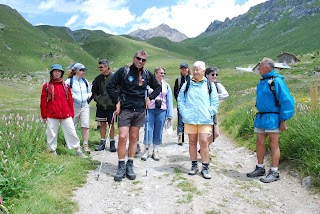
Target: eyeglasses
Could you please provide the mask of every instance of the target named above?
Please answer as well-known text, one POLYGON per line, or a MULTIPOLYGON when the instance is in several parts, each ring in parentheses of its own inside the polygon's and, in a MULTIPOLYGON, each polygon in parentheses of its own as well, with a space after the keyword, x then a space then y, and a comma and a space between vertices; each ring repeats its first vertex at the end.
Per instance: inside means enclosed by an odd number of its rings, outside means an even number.
POLYGON ((146 59, 138 57, 139 56, 134 57, 139 61, 146 62, 146 59))
POLYGON ((105 68, 103 66, 99 66, 98 69, 100 69, 105 68))
POLYGON ((85 73, 86 69, 79 69, 79 71, 84 71, 85 73))
POLYGON ((218 74, 217 73, 213 73, 213 74, 210 75, 212 76, 218 76, 218 74))

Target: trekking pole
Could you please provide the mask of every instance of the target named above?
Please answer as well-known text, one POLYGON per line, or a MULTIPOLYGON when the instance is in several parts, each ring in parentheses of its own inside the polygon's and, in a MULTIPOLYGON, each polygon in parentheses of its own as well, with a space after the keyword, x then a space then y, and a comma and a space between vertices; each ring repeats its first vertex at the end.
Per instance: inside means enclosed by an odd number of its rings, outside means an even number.
MULTIPOLYGON (((148 132, 148 109, 146 109, 146 126, 145 130, 146 134, 146 149, 147 147, 149 151, 150 148, 149 147, 148 132)), ((148 160, 148 158, 147 156, 146 163, 146 175, 147 177, 148 169, 148 162, 147 164, 148 160)))
MULTIPOLYGON (((114 111, 111 121, 111 125, 109 126, 106 140, 105 144, 110 141, 110 135, 111 129, 114 123, 115 113, 114 111)), ((103 161, 105 156, 106 150, 106 144, 105 146, 105 150, 104 148, 103 154, 102 156, 100 165, 99 170, 97 177, 97 181, 99 178, 102 166, 103 161)))

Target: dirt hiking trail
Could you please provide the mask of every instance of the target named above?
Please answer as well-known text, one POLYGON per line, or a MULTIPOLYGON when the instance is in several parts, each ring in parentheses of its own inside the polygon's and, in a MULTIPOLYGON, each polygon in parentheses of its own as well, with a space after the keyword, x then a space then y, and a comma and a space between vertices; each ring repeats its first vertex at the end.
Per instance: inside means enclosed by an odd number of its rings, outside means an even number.
MULTIPOLYGON (((207 180, 203 178, 199 172, 194 176, 187 175, 191 167, 187 142, 181 146, 177 145, 177 137, 174 133, 171 137, 164 130, 163 143, 159 149, 160 162, 150 158, 146 161, 141 161, 142 152, 134 159, 134 170, 137 176, 135 181, 124 178, 122 182, 116 182, 112 179, 116 172, 118 163, 117 154, 105 150, 105 153, 99 180, 96 179, 98 174, 99 168, 88 173, 87 183, 75 191, 73 200, 79 204, 79 210, 76 214, 121 214, 125 213, 134 214, 201 214, 226 213, 273 213, 306 214, 320 214, 320 197, 301 186, 301 181, 284 170, 280 167, 280 180, 272 183, 266 184, 260 182, 258 178, 247 178, 246 173, 254 169, 256 162, 255 153, 244 148, 236 146, 232 141, 222 134, 210 147, 211 160, 210 165, 212 179, 207 180), (148 172, 146 177, 146 167, 148 172)), ((104 153, 100 151, 91 153, 93 159, 100 162, 104 153)), ((140 144, 143 148, 141 139, 143 139, 143 128, 140 132, 140 144)), ((198 155, 199 167, 201 169, 200 155, 198 155)), ((266 163, 266 170, 270 165, 266 163)))

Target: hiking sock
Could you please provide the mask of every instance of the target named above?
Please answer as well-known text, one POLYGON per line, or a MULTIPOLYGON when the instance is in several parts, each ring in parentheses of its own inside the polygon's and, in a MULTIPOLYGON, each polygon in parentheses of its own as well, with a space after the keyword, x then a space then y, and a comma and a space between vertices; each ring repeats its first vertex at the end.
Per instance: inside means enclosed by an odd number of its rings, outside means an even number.
POLYGON ((265 165, 263 164, 257 164, 257 166, 261 168, 265 168, 265 165))
POLYGON ((153 150, 156 151, 158 150, 158 145, 153 144, 153 150))
POLYGON ((101 141, 105 141, 106 139, 105 138, 101 138, 101 141))
POLYGON ((271 167, 271 170, 275 172, 278 172, 278 167, 271 167))
POLYGON ((192 160, 192 165, 197 165, 198 160, 197 162, 197 160, 193 161, 192 160))
POLYGON ((135 159, 132 157, 128 157, 128 161, 129 160, 133 161, 135 159))
POLYGON ((150 149, 149 148, 149 144, 146 144, 145 147, 146 150, 150 149))
POLYGON ((110 138, 110 141, 115 141, 114 138, 110 138))
POLYGON ((79 146, 76 150, 76 152, 81 153, 82 152, 80 147, 79 146))
POLYGON ((205 168, 205 169, 209 168, 209 163, 202 163, 203 168, 205 168))

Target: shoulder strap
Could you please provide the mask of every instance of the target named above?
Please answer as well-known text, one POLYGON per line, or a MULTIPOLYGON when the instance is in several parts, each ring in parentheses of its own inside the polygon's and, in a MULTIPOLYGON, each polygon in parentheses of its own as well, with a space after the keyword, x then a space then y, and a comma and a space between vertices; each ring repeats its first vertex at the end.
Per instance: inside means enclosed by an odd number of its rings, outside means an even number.
POLYGON ((150 76, 150 74, 148 70, 144 70, 143 72, 146 78, 147 82, 147 84, 149 84, 150 76))
POLYGON ((130 67, 129 66, 125 66, 124 68, 124 72, 122 74, 122 79, 125 80, 130 70, 130 67))
POLYGON ((190 80, 191 82, 190 78, 187 82, 186 87, 184 91, 184 94, 185 96, 189 88, 190 84, 190 80))
POLYGON ((71 89, 72 89, 73 81, 73 77, 68 78, 70 79, 70 83, 69 84, 71 89))
POLYGON ((278 76, 273 76, 269 77, 260 79, 263 80, 269 79, 272 81, 268 81, 268 84, 271 91, 274 97, 275 101, 276 108, 277 107, 279 107, 279 102, 276 96, 275 89, 274 79, 278 76))
POLYGON ((209 80, 207 80, 207 84, 208 90, 209 95, 211 95, 212 89, 211 85, 211 81, 209 80))
POLYGON ((178 88, 181 88, 181 74, 178 78, 178 88))
POLYGON ((214 82, 217 92, 218 93, 219 93, 218 84, 218 82, 214 82))
POLYGON ((82 78, 82 79, 86 86, 87 90, 88 93, 88 86, 89 88, 87 80, 84 78, 82 78))

